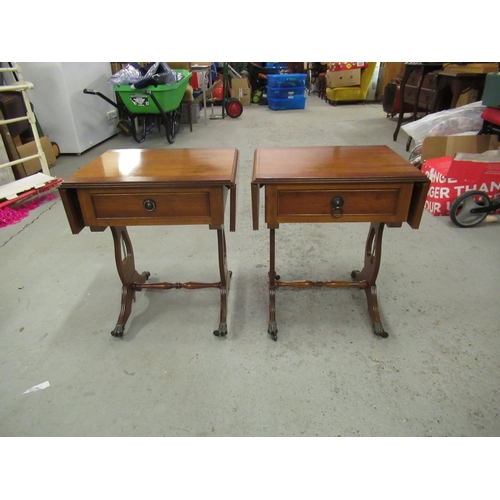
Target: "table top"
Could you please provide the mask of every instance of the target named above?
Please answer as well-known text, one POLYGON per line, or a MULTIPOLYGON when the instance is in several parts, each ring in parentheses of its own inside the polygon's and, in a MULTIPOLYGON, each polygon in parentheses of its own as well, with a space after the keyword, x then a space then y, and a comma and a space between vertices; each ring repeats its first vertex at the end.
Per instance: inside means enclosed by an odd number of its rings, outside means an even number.
POLYGON ((476 78, 478 79, 487 77, 485 73, 464 72, 448 70, 444 70, 437 73, 440 76, 446 76, 456 78, 476 78))
POLYGON ((427 177, 417 168, 386 146, 320 146, 310 147, 260 148, 255 151, 252 184, 304 183, 318 183, 337 182, 348 183, 387 182, 387 180, 403 182, 428 182, 427 177))
POLYGON ((61 188, 95 187, 100 186, 104 187, 123 186, 127 184, 132 184, 137 187, 153 183, 159 187, 194 186, 234 186, 235 182, 238 159, 238 150, 231 148, 193 148, 191 149, 131 149, 109 150, 79 170, 62 183, 61 188))

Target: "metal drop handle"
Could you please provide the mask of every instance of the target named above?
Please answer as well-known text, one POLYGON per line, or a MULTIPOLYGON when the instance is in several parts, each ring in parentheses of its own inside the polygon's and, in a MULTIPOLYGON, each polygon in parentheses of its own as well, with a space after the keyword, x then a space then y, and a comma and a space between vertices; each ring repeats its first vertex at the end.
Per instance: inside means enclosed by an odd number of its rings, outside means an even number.
POLYGON ((342 208, 344 204, 344 200, 341 196, 337 196, 332 198, 330 202, 331 208, 331 213, 332 217, 336 218, 340 218, 343 214, 343 210, 342 208))

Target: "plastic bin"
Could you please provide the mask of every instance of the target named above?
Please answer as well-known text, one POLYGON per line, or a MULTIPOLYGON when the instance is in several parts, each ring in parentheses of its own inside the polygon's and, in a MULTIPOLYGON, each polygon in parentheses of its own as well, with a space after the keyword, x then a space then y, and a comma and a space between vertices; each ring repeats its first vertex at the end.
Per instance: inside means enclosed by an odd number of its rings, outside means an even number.
POLYGON ((273 87, 267 86, 267 96, 274 99, 280 99, 289 98, 293 97, 297 95, 303 96, 305 91, 305 86, 297 87, 282 87, 284 88, 277 87, 273 87))
POLYGON ((177 109, 180 105, 190 79, 191 74, 188 70, 177 69, 176 72, 182 74, 183 78, 174 84, 168 85, 149 86, 144 89, 132 89, 130 85, 116 85, 115 90, 119 95, 129 112, 136 114, 161 114, 153 99, 145 91, 149 91, 154 94, 163 112, 169 112, 177 109))
POLYGON ((306 80, 307 75, 299 73, 290 73, 288 74, 274 74, 267 75, 268 86, 273 88, 292 87, 298 87, 305 86, 306 80))
POLYGON ((288 67, 283 64, 285 63, 277 62, 266 62, 265 64, 264 62, 264 67, 268 69, 274 69, 278 71, 281 70, 286 70, 287 68, 288 67))
POLYGON ((276 99, 268 97, 268 105, 269 109, 278 111, 282 110, 303 109, 305 108, 306 97, 304 96, 295 95, 290 98, 280 98, 276 99))

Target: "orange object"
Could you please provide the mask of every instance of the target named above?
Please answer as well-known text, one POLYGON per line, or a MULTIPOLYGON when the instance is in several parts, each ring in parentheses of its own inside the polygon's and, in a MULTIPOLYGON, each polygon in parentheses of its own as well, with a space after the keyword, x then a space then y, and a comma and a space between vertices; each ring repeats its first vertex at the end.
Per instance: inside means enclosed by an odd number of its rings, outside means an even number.
POLYGON ((213 90, 213 93, 212 93, 215 100, 222 100, 223 98, 223 86, 220 86, 213 90))

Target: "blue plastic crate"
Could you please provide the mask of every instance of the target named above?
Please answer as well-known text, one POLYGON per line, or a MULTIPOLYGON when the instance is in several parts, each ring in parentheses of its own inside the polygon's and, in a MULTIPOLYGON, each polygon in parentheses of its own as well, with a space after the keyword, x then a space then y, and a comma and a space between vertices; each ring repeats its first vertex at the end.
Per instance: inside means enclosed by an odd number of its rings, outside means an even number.
POLYGON ((283 64, 285 63, 279 62, 264 62, 264 67, 269 68, 284 69, 288 67, 283 64))
POLYGON ((304 109, 305 106, 306 97, 297 95, 290 98, 279 99, 268 98, 268 105, 269 109, 274 110, 281 110, 304 109))
POLYGON ((298 95, 303 96, 305 91, 305 86, 295 87, 273 87, 267 86, 267 94, 268 98, 281 99, 293 97, 298 95))
POLYGON ((299 73, 290 73, 286 74, 271 74, 267 75, 268 85, 270 87, 276 88, 289 87, 298 87, 305 86, 306 80, 307 75, 299 73))

